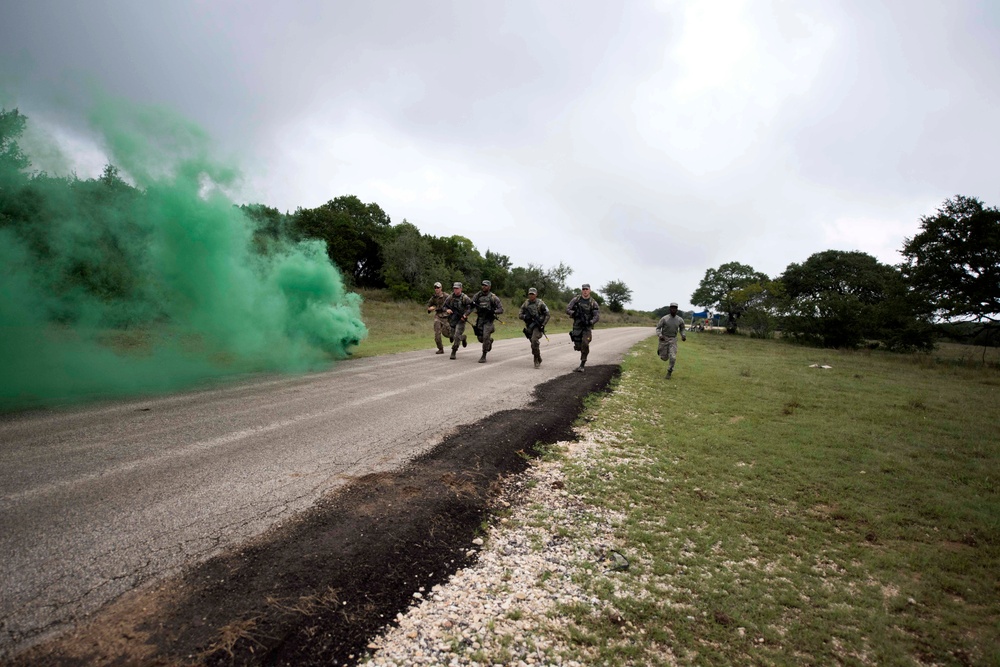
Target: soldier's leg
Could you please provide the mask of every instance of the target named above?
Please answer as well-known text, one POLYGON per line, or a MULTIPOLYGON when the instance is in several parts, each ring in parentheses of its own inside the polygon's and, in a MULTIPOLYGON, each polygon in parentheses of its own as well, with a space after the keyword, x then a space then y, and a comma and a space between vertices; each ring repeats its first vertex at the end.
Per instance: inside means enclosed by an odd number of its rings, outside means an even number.
POLYGON ((442 322, 439 318, 435 317, 434 324, 434 337, 437 348, 439 353, 443 353, 442 328, 442 322))
POLYGON ((465 322, 459 320, 453 328, 452 347, 451 358, 455 360, 456 356, 457 350, 464 337, 464 332, 465 322))
POLYGON ((493 334, 495 331, 495 324, 492 320, 483 324, 484 337, 484 346, 487 352, 491 351, 493 340, 493 334))
POLYGON ((589 345, 592 339, 591 330, 586 328, 582 333, 580 343, 581 359, 579 367, 574 371, 583 373, 589 352, 589 345))
POLYGON ((485 363, 487 354, 490 350, 492 345, 492 334, 494 329, 494 325, 492 321, 486 321, 481 324, 482 340, 482 355, 479 361, 481 363, 485 363))
POLYGON ((540 340, 542 336, 542 332, 537 328, 533 328, 530 340, 534 363, 534 367, 537 368, 540 366, 542 359, 540 353, 540 340))
POLYGON ((674 367, 676 361, 678 346, 676 337, 668 338, 669 348, 668 357, 669 361, 668 370, 672 371, 674 367))

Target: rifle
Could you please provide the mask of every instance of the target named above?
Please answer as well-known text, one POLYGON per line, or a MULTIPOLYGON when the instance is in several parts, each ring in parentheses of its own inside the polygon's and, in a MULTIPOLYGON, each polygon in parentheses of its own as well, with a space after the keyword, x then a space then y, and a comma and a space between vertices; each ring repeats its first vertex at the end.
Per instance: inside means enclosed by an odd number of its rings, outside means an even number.
POLYGON ((544 325, 541 322, 539 318, 535 317, 533 320, 533 324, 538 327, 541 332, 547 341, 549 341, 544 325))

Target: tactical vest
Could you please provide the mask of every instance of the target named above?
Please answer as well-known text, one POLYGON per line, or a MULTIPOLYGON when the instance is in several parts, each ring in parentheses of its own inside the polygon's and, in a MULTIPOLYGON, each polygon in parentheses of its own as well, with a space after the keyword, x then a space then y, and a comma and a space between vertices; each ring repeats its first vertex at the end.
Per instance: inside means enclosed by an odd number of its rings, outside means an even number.
POLYGON ((583 326, 589 327, 593 309, 594 303, 592 298, 585 299, 581 298, 576 302, 574 321, 583 326))
POLYGON ((495 315, 495 305, 492 293, 485 293, 481 291, 473 298, 473 304, 477 312, 478 317, 493 319, 495 315))
POLYGON ((439 317, 444 317, 446 316, 444 303, 451 296, 443 293, 440 295, 432 295, 431 299, 429 300, 428 305, 434 305, 436 313, 439 317))
POLYGON ((532 320, 536 320, 537 322, 541 323, 544 318, 544 314, 540 307, 545 304, 540 300, 537 299, 533 304, 529 299, 525 301, 522 307, 530 319, 526 321, 530 324, 532 320))

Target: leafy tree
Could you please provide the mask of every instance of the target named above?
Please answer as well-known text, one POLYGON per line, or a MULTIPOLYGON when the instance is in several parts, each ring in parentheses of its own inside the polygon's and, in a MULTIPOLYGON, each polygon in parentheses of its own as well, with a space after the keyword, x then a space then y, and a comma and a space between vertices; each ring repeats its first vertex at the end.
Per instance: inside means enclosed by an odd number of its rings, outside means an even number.
POLYGON ((740 314, 739 325, 749 330, 751 337, 764 338, 769 338, 773 335, 780 317, 784 301, 784 284, 779 280, 764 280, 749 284, 730 293, 730 297, 740 314))
POLYGON ((534 286, 538 291, 540 296, 544 298, 559 298, 565 301, 572 297, 567 295, 569 290, 565 283, 566 278, 572 273, 572 269, 561 262, 557 267, 547 270, 536 264, 530 263, 525 267, 512 267, 508 287, 508 293, 520 298, 525 297, 528 289, 534 286))
POLYGON ((875 258, 863 252, 828 250, 813 255, 801 264, 789 264, 781 278, 788 298, 785 331, 788 335, 828 347, 857 347, 866 340, 882 340, 889 348, 919 347, 926 348, 932 344, 927 312, 907 293, 902 275, 896 268, 881 263, 875 258))
POLYGON ((506 289, 512 263, 509 257, 487 250, 485 257, 482 264, 482 279, 487 279, 491 281, 492 289, 496 294, 506 289))
POLYGON ((314 209, 298 209, 294 215, 293 227, 298 236, 320 239, 326 242, 330 258, 357 287, 383 287, 381 247, 391 226, 390 217, 375 203, 365 204, 356 196, 348 195, 336 198, 314 209))
POLYGON ((447 270, 440 258, 434 255, 431 241, 419 232, 416 227, 404 219, 402 223, 393 227, 388 239, 382 247, 383 277, 386 285, 396 297, 420 299, 425 297, 434 281, 447 275, 447 270))
POLYGON ((617 313, 622 312, 624 305, 631 301, 632 291, 623 281, 615 281, 610 281, 601 288, 601 293, 607 301, 610 310, 617 313))
POLYGON ((977 198, 957 196, 944 202, 935 215, 921 217, 921 231, 912 238, 905 239, 902 254, 906 260, 903 270, 909 283, 929 301, 938 316, 947 321, 971 321, 977 324, 973 334, 984 332, 987 342, 1000 319, 1000 211, 995 207, 987 207, 977 198))
POLYGON ((27 125, 27 118, 16 109, 10 110, 0 109, 0 174, 23 171, 30 165, 30 161, 20 148, 17 142, 27 125))
POLYGON ((715 269, 708 269, 699 286, 691 297, 691 302, 697 306, 727 313, 727 331, 734 334, 737 330, 738 322, 746 303, 735 297, 735 291, 754 283, 767 281, 768 277, 764 274, 756 271, 750 266, 736 262, 729 262, 715 269))

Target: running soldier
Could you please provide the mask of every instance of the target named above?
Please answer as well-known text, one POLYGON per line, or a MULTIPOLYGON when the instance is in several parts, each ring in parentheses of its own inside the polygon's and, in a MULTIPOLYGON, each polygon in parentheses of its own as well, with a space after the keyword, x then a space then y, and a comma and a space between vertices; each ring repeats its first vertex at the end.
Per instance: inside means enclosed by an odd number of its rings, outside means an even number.
POLYGON ((464 332, 466 321, 472 306, 472 300, 462 292, 462 282, 454 282, 452 295, 448 296, 443 305, 448 316, 451 332, 452 349, 450 359, 455 360, 459 343, 464 347, 468 344, 464 332))
POLYGON ((666 378, 671 379, 676 360, 678 346, 677 337, 679 332, 682 341, 686 341, 686 336, 684 332, 685 326, 684 320, 677 315, 678 305, 675 301, 669 304, 669 314, 662 317, 657 324, 656 331, 659 339, 658 348, 658 354, 661 359, 669 362, 666 378))
POLYGON ((487 354, 492 349, 492 334, 495 328, 494 323, 496 316, 503 313, 502 303, 498 297, 491 292, 491 282, 483 279, 481 291, 472 298, 472 307, 476 310, 477 319, 473 327, 478 340, 482 343, 482 355, 478 363, 485 363, 487 354))
POLYGON ((448 297, 442 290, 442 284, 439 282, 434 282, 434 293, 426 304, 427 312, 434 312, 434 338, 437 348, 436 354, 443 354, 444 352, 442 336, 450 339, 451 333, 448 319, 448 315, 445 309, 444 304, 448 297))
POLYGON ((589 284, 582 284, 581 294, 576 296, 569 302, 566 312, 573 320, 573 326, 570 336, 574 344, 574 349, 581 352, 581 362, 574 372, 584 372, 589 350, 589 345, 592 339, 592 328, 599 320, 599 305, 596 300, 592 298, 589 284))
POLYGON ((530 342, 534 363, 534 368, 539 368, 542 361, 540 353, 540 338, 545 335, 544 328, 551 316, 545 302, 537 298, 537 289, 533 287, 528 290, 527 300, 520 306, 519 316, 525 323, 524 333, 530 342))

